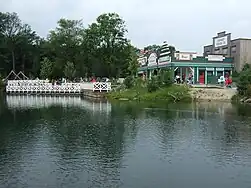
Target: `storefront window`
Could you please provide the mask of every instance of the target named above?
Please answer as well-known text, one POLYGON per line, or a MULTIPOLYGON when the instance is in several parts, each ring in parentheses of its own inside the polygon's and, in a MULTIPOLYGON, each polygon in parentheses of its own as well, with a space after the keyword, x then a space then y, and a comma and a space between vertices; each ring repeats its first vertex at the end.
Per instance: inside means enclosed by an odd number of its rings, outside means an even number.
POLYGON ((223 48, 222 52, 225 56, 228 52, 228 48, 223 48))

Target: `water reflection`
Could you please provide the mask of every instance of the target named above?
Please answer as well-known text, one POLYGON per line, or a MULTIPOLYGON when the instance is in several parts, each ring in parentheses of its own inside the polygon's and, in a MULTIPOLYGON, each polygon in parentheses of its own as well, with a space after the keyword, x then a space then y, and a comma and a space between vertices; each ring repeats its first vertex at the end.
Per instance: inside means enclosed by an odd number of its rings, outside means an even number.
POLYGON ((168 104, 124 103, 102 103, 110 106, 110 111, 105 108, 89 108, 84 104, 100 105, 100 102, 93 102, 75 99, 66 99, 62 100, 54 99, 50 103, 48 98, 30 98, 26 96, 26 98, 7 98, 2 103, 0 118, 0 187, 79 187, 130 187, 135 188, 144 187, 169 187, 173 188, 184 187, 226 187, 230 188, 241 187, 245 188, 250 186, 251 172, 251 129, 249 125, 250 121, 247 116, 239 115, 239 109, 229 103, 213 104, 208 103, 172 105, 168 104))
POLYGON ((11 95, 7 95, 6 98, 6 102, 8 107, 12 109, 36 109, 48 107, 58 105, 62 107, 72 107, 85 108, 95 112, 98 111, 104 111, 110 112, 111 110, 111 104, 108 102, 101 101, 83 100, 78 96, 59 96, 61 97, 54 96, 50 96, 32 95, 34 96, 20 95, 13 96, 11 95))

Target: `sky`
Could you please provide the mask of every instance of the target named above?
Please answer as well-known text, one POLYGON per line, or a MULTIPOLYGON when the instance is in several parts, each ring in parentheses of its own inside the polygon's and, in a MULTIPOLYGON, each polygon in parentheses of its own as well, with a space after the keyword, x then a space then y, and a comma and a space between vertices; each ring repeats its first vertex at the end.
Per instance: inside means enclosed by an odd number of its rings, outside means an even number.
POLYGON ((251 38, 251 15, 250 10, 251 4, 251 0, 159 0, 126 0, 122 1, 116 0, 0 0, 0 11, 5 12, 16 12, 22 21, 29 24, 41 36, 46 37, 49 31, 53 29, 57 26, 57 22, 60 18, 75 19, 82 19, 86 27, 93 22, 101 13, 116 12, 125 20, 128 31, 127 37, 131 40, 132 44, 140 48, 152 44, 161 44, 164 40, 170 44, 175 46, 177 50, 182 51, 195 52, 202 53, 204 45, 212 44, 212 37, 219 32, 224 31, 232 33, 232 39, 240 37, 245 38, 251 38))

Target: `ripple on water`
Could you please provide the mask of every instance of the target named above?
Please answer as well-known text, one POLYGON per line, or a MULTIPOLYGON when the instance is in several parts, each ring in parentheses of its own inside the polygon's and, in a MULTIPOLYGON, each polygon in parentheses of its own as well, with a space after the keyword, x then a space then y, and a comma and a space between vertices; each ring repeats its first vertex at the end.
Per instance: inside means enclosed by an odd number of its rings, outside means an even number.
POLYGON ((248 127, 249 120, 244 120, 233 116, 229 117, 221 113, 190 109, 186 110, 178 109, 169 110, 165 109, 145 109, 137 112, 121 108, 115 108, 108 112, 104 111, 95 112, 82 108, 58 107, 27 110, 20 111, 15 108, 15 115, 13 111, 5 113, 10 114, 8 118, 0 117, 0 133, 0 188, 25 187, 29 188, 38 187, 66 188, 71 187, 119 187, 123 188, 128 187, 136 188, 143 187, 169 187, 173 188, 184 187, 226 187, 230 188, 241 187, 245 188, 250 186, 251 172, 251 131, 248 127))

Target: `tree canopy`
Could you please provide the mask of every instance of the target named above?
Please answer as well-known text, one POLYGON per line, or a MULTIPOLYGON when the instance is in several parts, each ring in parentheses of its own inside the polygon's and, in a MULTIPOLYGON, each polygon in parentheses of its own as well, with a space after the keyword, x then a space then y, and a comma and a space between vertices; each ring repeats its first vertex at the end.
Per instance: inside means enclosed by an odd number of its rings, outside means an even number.
POLYGON ((1 75, 6 76, 12 70, 16 72, 22 71, 27 75, 31 77, 50 78, 54 78, 65 77, 71 79, 75 77, 82 77, 94 75, 101 77, 123 77, 131 74, 135 74, 138 66, 136 53, 138 49, 132 46, 130 42, 125 36, 127 32, 125 22, 117 13, 109 13, 100 15, 95 22, 89 25, 85 28, 82 20, 71 20, 62 18, 58 22, 56 28, 49 32, 47 38, 42 38, 27 24, 22 22, 16 13, 6 13, 0 12, 0 69, 1 75))

